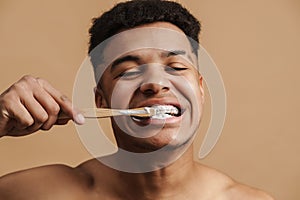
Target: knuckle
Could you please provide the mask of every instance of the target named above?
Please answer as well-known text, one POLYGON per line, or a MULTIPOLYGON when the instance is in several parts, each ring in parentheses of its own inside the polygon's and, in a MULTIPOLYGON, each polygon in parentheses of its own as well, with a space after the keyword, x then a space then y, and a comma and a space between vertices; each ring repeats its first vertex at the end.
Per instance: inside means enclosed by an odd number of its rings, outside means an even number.
POLYGON ((7 113, 11 112, 13 113, 15 109, 16 111, 16 102, 14 100, 4 99, 4 100, 0 102, 1 104, 1 110, 4 111, 9 112, 7 113))
POLYGON ((22 121, 20 123, 21 125, 25 127, 29 127, 34 124, 34 122, 33 118, 26 118, 22 119, 22 121))
POLYGON ((55 123, 57 119, 55 116, 49 116, 48 120, 41 126, 42 131, 43 130, 48 130, 52 128, 55 123))
POLYGON ((44 86, 46 82, 45 80, 39 77, 37 78, 36 79, 36 80, 40 86, 44 86))
POLYGON ((32 81, 36 79, 32 76, 30 75, 29 75, 25 75, 20 79, 26 81, 32 81))
POLYGON ((48 119, 48 114, 44 112, 44 113, 39 114, 36 118, 37 123, 40 123, 38 124, 46 122, 48 119))
POLYGON ((58 104, 52 104, 49 108, 49 112, 48 110, 49 115, 58 115, 59 111, 60 113, 60 108, 58 104))
POLYGON ((20 84, 22 86, 27 88, 27 89, 31 87, 32 88, 36 87, 37 85, 37 79, 32 76, 28 75, 24 75, 26 76, 23 76, 21 80, 16 83, 16 84, 20 84))
POLYGON ((27 86, 26 82, 20 81, 12 85, 11 89, 14 91, 21 91, 28 90, 28 84, 27 86))
POLYGON ((36 79, 34 77, 27 75, 23 77, 20 82, 24 83, 22 82, 26 83, 27 86, 27 84, 31 85, 35 83, 36 81, 36 79))
POLYGON ((61 94, 60 99, 65 102, 69 101, 68 97, 66 95, 62 95, 61 94))

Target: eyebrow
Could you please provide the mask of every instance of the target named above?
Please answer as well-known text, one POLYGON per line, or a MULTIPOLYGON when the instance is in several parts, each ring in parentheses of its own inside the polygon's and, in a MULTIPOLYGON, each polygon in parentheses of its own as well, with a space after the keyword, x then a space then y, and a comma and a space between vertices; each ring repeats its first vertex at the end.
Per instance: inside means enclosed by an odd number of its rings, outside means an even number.
POLYGON ((174 51, 169 51, 166 56, 167 57, 181 55, 185 55, 186 53, 186 51, 182 50, 172 50, 174 51))
POLYGON ((189 61, 189 62, 193 63, 191 56, 188 54, 187 53, 185 50, 172 50, 174 51, 169 51, 166 56, 167 57, 180 55, 184 55, 188 56, 186 57, 189 61))

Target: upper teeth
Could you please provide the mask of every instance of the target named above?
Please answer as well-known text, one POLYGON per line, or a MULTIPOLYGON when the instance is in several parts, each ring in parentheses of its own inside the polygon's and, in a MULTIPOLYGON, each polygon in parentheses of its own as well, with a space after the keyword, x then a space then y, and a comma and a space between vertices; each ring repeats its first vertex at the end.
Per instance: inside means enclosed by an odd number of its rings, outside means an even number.
MULTIPOLYGON (((145 107, 146 111, 148 109, 154 109, 154 115, 151 116, 152 119, 164 119, 172 117, 174 115, 180 114, 179 113, 179 111, 177 107, 170 105, 154 105, 150 107, 145 107)), ((134 120, 138 121, 142 120, 141 119, 134 117, 133 118, 134 120)), ((149 113, 151 112, 149 111, 148 111, 149 113)))
POLYGON ((175 115, 179 113, 178 109, 175 107, 171 105, 156 105, 151 107, 155 109, 155 111, 156 115, 165 114, 166 114, 166 113, 175 115))

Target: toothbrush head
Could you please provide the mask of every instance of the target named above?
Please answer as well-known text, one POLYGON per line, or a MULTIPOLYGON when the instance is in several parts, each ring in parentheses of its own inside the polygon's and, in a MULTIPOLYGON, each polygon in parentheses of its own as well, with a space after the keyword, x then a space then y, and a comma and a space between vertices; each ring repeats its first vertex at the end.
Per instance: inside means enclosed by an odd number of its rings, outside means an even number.
POLYGON ((180 114, 179 113, 179 112, 178 108, 175 107, 171 105, 157 105, 150 107, 146 107, 144 108, 150 116, 159 116, 167 114, 174 115, 180 114))

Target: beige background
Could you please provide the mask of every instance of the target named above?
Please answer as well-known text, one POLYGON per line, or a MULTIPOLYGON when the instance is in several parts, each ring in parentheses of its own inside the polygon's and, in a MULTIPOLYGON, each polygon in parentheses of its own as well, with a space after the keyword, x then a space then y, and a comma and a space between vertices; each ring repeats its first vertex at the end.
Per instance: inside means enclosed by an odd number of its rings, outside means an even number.
MULTIPOLYGON (((300 99, 299 86, 300 67, 299 63, 300 47, 300 2, 296 0, 254 0, 250 1, 216 0, 181 0, 201 21, 203 25, 203 31, 201 35, 201 43, 213 57, 221 72, 225 83, 228 101, 228 110, 224 129, 221 137, 215 149, 208 157, 201 161, 228 174, 238 181, 266 190, 278 199, 293 200, 300 200, 300 170, 299 143, 300 139, 299 128, 300 99)), ((0 0, 0 90, 2 91, 25 74, 30 74, 46 79, 63 92, 71 97, 73 84, 76 73, 87 52, 88 35, 87 31, 92 17, 96 16, 113 5, 113 1, 88 0, 54 0, 50 1, 30 0, 24 1, 18 0, 0 0)), ((91 157, 80 143, 73 124, 69 122, 67 126, 54 128, 48 132, 40 132, 32 136, 20 138, 1 138, 0 143, 0 175, 30 167, 54 163, 64 163, 74 166, 91 157)), ((209 112, 205 120, 206 125, 209 117, 209 112)))

